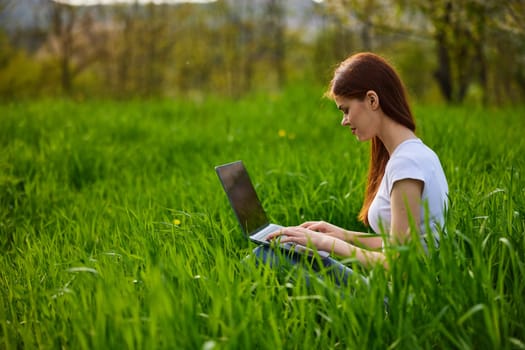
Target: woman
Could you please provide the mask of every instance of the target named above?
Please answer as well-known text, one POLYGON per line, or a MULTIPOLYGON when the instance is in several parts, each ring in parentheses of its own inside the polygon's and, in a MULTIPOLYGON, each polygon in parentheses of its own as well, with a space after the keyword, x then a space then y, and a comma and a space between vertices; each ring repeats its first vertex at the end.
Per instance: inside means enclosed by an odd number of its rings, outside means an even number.
MULTIPOLYGON (((364 202, 358 218, 370 226, 377 235, 347 230, 326 222, 306 222, 296 227, 288 227, 271 234, 268 240, 279 238, 281 243, 290 242, 311 246, 338 256, 355 258, 363 265, 368 267, 379 263, 388 268, 386 257, 381 248, 385 245, 382 238, 387 237, 394 244, 405 244, 412 236, 410 229, 412 220, 426 248, 426 233, 435 234, 444 221, 448 192, 447 181, 438 157, 415 134, 415 123, 407 99, 405 89, 398 75, 389 63, 379 56, 371 53, 359 53, 343 61, 336 69, 327 94, 332 98, 343 115, 342 126, 348 127, 360 142, 371 140, 371 156, 364 202), (426 227, 430 227, 433 232, 426 232, 426 227)), ((270 255, 268 248, 256 248, 256 255, 267 262, 270 255)), ((338 265, 336 261, 330 258, 326 265, 338 265)), ((337 270, 346 270, 342 264, 337 270)))

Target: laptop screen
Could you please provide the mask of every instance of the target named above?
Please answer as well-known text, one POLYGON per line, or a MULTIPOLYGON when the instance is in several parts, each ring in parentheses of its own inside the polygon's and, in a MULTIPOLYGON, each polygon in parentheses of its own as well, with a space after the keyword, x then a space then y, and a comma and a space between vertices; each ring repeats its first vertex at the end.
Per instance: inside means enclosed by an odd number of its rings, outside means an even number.
POLYGON ((269 223, 265 212, 260 202, 247 172, 241 160, 233 163, 218 166, 215 168, 241 227, 245 234, 251 235, 259 229, 265 226, 269 223))

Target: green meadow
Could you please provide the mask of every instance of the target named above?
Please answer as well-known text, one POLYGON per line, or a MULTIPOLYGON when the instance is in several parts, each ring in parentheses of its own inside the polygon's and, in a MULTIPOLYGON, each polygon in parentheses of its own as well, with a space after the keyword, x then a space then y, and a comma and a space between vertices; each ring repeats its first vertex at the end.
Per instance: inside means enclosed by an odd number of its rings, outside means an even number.
POLYGON ((343 261, 370 279, 368 287, 355 277, 349 287, 339 288, 322 272, 307 284, 303 269, 278 270, 256 265, 248 256, 255 246, 242 236, 213 166, 242 158, 271 219, 287 226, 310 220, 325 220, 350 229, 367 230, 356 219, 362 200, 368 162, 368 143, 358 143, 348 130, 340 126, 341 115, 332 102, 322 97, 323 88, 297 88, 273 94, 255 94, 236 101, 209 97, 175 100, 110 102, 100 101, 47 100, 3 103, 0 108, 0 349, 367 349, 525 349, 525 108, 521 107, 414 105, 419 137, 438 153, 449 181, 451 205, 439 248, 423 255, 417 245, 392 249, 392 269, 388 273, 380 268, 364 272, 351 258, 343 261))

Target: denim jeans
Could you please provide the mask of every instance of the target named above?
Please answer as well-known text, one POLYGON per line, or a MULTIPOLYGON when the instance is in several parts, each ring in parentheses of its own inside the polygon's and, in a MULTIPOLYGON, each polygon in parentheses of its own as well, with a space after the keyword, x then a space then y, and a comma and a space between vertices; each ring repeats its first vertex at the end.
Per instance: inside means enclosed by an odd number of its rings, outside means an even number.
MULTIPOLYGON (((334 281, 337 285, 342 287, 348 285, 350 276, 354 275, 354 271, 340 262, 330 257, 310 256, 306 256, 297 252, 280 250, 267 246, 262 245, 257 247, 253 250, 253 255, 256 259, 257 264, 261 263, 268 265, 273 268, 281 269, 285 269, 303 264, 303 269, 298 269, 305 272, 305 278, 308 282, 311 277, 308 273, 309 268, 315 273, 318 278, 328 277, 334 281)), ((363 276, 358 275, 363 279, 363 282, 368 284, 367 279, 363 276)))
MULTIPOLYGON (((347 287, 351 281, 349 276, 354 276, 368 287, 370 282, 367 277, 355 272, 350 268, 338 261, 330 257, 323 258, 319 256, 313 257, 305 256, 299 253, 279 250, 275 251, 273 247, 261 245, 255 248, 252 252, 257 264, 264 264, 279 270, 286 270, 292 267, 299 267, 298 271, 303 271, 305 280, 309 284, 312 276, 309 272, 309 266, 315 274, 313 277, 322 279, 325 276, 333 280, 335 284, 341 287, 347 287)), ((388 298, 386 295, 383 300, 385 309, 385 314, 389 315, 389 303, 388 298)))

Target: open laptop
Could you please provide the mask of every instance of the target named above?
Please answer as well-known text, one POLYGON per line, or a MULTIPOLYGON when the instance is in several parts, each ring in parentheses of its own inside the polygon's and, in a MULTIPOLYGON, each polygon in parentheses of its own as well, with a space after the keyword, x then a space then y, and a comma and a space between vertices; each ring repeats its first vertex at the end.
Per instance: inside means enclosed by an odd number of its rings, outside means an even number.
MULTIPOLYGON (((265 238, 271 233, 278 231, 282 226, 276 224, 270 223, 259 199, 246 169, 241 161, 238 161, 214 167, 229 199, 230 203, 238 221, 242 231, 250 240, 259 244, 268 245, 272 244, 265 238)), ((290 243, 284 243, 277 246, 286 250, 294 250, 295 252, 313 254, 313 250, 301 245, 290 243)), ((330 255, 326 252, 318 251, 318 254, 322 257, 326 257, 330 255)))

